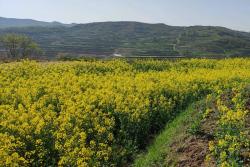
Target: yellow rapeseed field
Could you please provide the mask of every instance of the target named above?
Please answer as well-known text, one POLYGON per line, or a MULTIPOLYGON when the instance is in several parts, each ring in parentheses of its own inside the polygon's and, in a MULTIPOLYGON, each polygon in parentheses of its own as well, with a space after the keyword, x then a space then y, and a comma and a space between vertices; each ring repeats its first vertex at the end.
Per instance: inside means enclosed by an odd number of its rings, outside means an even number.
POLYGON ((194 59, 168 61, 146 60, 136 60, 130 61, 120 60, 102 61, 56 62, 40 63, 32 61, 26 61, 0 64, 0 163, 4 166, 117 166, 130 161, 136 151, 145 147, 150 137, 160 131, 169 120, 173 119, 178 112, 189 103, 207 96, 208 103, 213 99, 216 104, 216 109, 208 107, 204 114, 204 119, 214 113, 218 113, 218 129, 216 137, 209 145, 211 153, 206 159, 215 158, 220 166, 228 166, 240 164, 240 150, 249 148, 249 140, 246 127, 246 119, 249 115, 249 109, 246 104, 246 100, 250 95, 245 93, 250 91, 250 59, 234 59, 216 60, 194 59))

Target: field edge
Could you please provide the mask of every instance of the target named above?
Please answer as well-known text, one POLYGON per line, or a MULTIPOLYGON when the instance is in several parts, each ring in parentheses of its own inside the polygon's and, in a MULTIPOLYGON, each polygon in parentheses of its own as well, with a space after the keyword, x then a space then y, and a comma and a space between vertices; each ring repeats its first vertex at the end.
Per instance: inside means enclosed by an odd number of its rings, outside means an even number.
MULTIPOLYGON (((132 166, 135 167, 141 167, 162 166, 166 166, 166 157, 168 157, 170 153, 171 146, 169 146, 175 142, 176 142, 176 137, 181 138, 183 135, 183 137, 187 137, 188 136, 187 132, 189 127, 191 127, 193 122, 198 116, 199 115, 197 110, 196 107, 198 105, 204 104, 205 100, 203 99, 198 101, 190 103, 174 120, 167 124, 163 131, 157 136, 152 144, 148 148, 146 152, 139 155, 138 156, 135 160, 132 166)), ((175 162, 171 162, 173 166, 175 162)))

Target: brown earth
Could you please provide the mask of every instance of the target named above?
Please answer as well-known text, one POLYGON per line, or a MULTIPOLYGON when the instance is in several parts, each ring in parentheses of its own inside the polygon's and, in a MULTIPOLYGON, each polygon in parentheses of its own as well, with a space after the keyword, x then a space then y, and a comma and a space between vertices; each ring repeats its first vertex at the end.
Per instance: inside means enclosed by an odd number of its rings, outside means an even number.
POLYGON ((178 154, 177 162, 177 166, 180 167, 185 167, 189 166, 196 167, 203 167, 207 166, 207 162, 205 160, 209 150, 208 149, 208 144, 209 140, 204 138, 191 136, 187 138, 183 145, 183 147, 180 147, 176 150, 179 155, 178 154))
MULTIPOLYGON (((176 136, 176 140, 170 145, 170 150, 171 154, 172 155, 165 158, 166 162, 166 166, 183 167, 216 167, 215 162, 214 160, 206 161, 206 157, 209 153, 208 145, 209 141, 213 140, 213 132, 216 126, 215 117, 217 116, 215 115, 201 122, 201 125, 198 133, 194 135, 193 135, 188 132, 188 129, 190 125, 190 120, 186 122, 188 123, 183 128, 181 134, 176 136)), ((202 110, 198 106, 197 111, 202 110)), ((194 118, 197 116, 193 115, 192 117, 194 118)))

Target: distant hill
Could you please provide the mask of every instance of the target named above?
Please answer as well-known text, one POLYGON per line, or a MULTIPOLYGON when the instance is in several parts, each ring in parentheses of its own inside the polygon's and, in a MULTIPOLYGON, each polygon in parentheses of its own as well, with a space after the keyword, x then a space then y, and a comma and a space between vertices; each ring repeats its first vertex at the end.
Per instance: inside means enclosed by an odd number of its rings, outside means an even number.
POLYGON ((65 26, 71 26, 71 24, 65 24, 58 22, 48 22, 38 21, 30 19, 24 19, 8 18, 0 17, 0 28, 4 28, 17 27, 38 27, 36 26, 48 27, 65 26))
POLYGON ((127 56, 176 56, 199 57, 222 57, 245 56, 250 56, 250 33, 236 31, 221 27, 202 26, 182 27, 170 26, 163 24, 151 24, 135 22, 101 22, 99 23, 80 24, 70 27, 61 26, 51 27, 25 27, 0 29, 0 34, 11 33, 16 33, 25 34, 33 38, 37 42, 38 42, 45 51, 47 57, 54 58, 59 53, 69 53, 73 55, 81 54, 104 55, 114 55, 112 54, 127 56))

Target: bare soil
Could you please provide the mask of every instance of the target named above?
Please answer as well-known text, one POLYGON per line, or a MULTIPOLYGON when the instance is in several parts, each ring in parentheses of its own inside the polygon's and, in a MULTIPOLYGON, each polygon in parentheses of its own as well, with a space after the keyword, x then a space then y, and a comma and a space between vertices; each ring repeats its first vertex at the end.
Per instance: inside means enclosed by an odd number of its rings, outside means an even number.
MULTIPOLYGON (((208 162, 206 160, 206 156, 207 156, 209 152, 208 145, 209 141, 213 140, 213 132, 216 126, 215 118, 210 117, 210 118, 205 120, 201 122, 201 126, 199 132, 195 135, 193 135, 187 132, 187 128, 188 129, 190 125, 190 120, 183 128, 182 132, 176 136, 177 141, 176 139, 170 146, 170 148, 171 156, 166 157, 166 166, 189 167, 216 167, 214 159, 208 162)), ((191 116, 195 118, 195 115, 191 116)))

